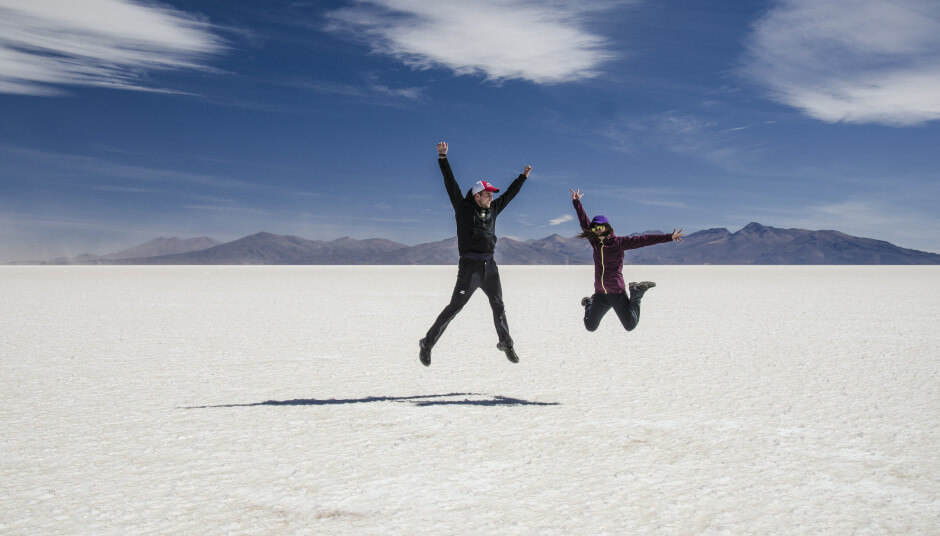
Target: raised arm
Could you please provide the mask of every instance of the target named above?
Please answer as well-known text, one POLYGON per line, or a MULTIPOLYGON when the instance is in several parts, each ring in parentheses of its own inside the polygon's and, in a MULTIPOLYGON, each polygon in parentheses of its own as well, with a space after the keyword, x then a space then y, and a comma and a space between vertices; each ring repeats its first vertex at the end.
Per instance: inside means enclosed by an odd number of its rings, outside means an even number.
POLYGON ((570 188, 572 195, 572 201, 578 217, 579 223, 582 229, 586 230, 590 228, 590 221, 585 213, 580 200, 583 196, 578 188, 577 192, 570 188))
POLYGON ((497 214, 502 211, 509 202, 517 195, 528 176, 531 170, 531 166, 525 166, 523 171, 498 198, 493 201, 491 207, 495 210, 497 214))
POLYGON ((444 185, 453 206, 456 210, 462 200, 460 189, 457 183, 447 159, 447 155, 448 147, 447 143, 442 141, 437 144, 437 148, 439 156, 439 164, 444 180, 444 185))

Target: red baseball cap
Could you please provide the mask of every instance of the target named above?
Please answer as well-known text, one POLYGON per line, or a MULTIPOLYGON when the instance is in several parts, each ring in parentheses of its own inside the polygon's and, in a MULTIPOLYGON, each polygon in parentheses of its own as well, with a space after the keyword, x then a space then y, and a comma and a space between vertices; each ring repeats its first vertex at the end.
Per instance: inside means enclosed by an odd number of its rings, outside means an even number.
POLYGON ((472 186, 471 193, 474 195, 482 191, 497 192, 501 191, 499 189, 488 182, 484 180, 478 181, 472 186))

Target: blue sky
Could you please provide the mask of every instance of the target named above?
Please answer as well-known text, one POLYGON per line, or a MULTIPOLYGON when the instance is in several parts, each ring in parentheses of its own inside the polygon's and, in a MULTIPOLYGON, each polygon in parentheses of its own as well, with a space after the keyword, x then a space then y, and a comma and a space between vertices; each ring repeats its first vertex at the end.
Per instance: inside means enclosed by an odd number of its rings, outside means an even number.
POLYGON ((435 143, 448 140, 452 165, 463 189, 482 177, 504 187, 528 164, 534 168, 526 187, 500 218, 498 234, 524 239, 576 234, 568 187, 581 188, 587 212, 608 214, 618 232, 726 227, 734 232, 753 220, 771 226, 837 230, 940 253, 940 4, 934 0, 780 0, 743 2, 502 0, 443 2, 409 0, 263 1, 0 0, 0 260, 43 259, 86 252, 108 253, 161 236, 235 238, 262 231, 319 239, 383 237, 413 245, 454 236, 454 222, 437 167, 435 143))

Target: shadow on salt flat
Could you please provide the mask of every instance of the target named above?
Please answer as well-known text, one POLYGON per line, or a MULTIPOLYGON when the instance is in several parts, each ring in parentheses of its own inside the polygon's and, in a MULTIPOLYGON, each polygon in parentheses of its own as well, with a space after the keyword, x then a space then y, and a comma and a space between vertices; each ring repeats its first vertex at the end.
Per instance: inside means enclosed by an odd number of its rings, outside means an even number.
POLYGON ((529 401, 506 396, 495 395, 488 399, 481 399, 473 400, 469 399, 459 400, 430 400, 411 402, 415 405, 420 406, 445 405, 472 405, 487 406, 520 405, 553 406, 561 404, 557 402, 547 402, 529 401))
POLYGON ((520 406, 524 405, 541 406, 548 406, 561 405, 557 402, 541 402, 497 395, 493 396, 482 395, 478 393, 452 393, 437 395, 422 395, 399 397, 377 396, 354 399, 315 399, 271 400, 253 403, 195 406, 180 408, 185 409, 229 408, 240 407, 269 406, 311 406, 384 402, 398 402, 409 403, 416 406, 454 405, 483 406, 520 406), (450 397, 466 397, 461 400, 451 400, 450 397), (486 396, 486 398, 471 399, 467 396, 479 397, 486 396))

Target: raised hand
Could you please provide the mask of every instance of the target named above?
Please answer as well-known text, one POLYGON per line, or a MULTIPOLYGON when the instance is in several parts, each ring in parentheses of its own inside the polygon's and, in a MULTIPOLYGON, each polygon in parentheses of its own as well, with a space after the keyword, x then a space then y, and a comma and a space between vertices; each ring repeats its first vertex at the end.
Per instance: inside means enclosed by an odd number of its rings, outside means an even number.
POLYGON ((523 171, 523 175, 526 177, 528 177, 533 167, 526 165, 523 171))
POLYGON ((674 227, 674 230, 672 234, 672 240, 675 241, 682 241, 682 237, 686 235, 683 233, 683 229, 679 229, 677 232, 674 227))
POLYGON ((578 201, 582 198, 584 194, 581 194, 579 188, 576 192, 574 189, 569 188, 569 189, 572 193, 572 200, 574 200, 578 201))
POLYGON ((440 156, 446 156, 448 149, 448 145, 446 142, 442 141, 436 145, 439 155, 440 156))

